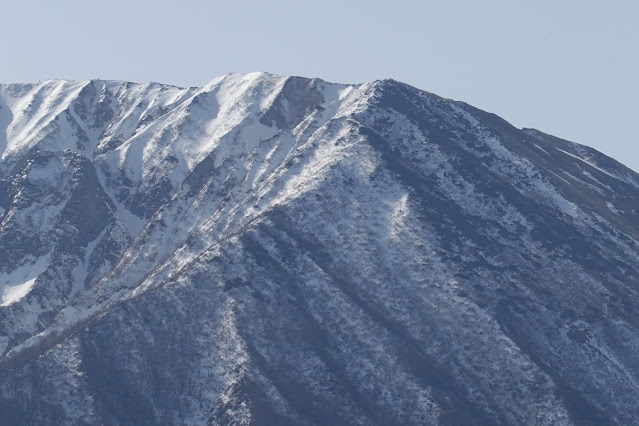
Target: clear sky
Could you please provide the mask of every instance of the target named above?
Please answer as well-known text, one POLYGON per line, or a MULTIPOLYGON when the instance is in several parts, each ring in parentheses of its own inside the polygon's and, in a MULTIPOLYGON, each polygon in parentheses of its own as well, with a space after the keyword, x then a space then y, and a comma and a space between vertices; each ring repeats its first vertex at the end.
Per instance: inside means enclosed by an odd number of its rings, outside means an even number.
POLYGON ((95 78, 171 83, 182 86, 201 86, 216 76, 228 72, 268 71, 279 74, 317 77, 336 82, 361 82, 390 77, 443 96, 463 101, 499 115, 519 127, 531 127, 596 148, 639 171, 639 101, 639 3, 635 0, 530 0, 392 0, 256 1, 134 0, 88 1, 70 0, 24 0, 4 2, 0 19, 0 82, 32 82, 52 78, 83 80, 95 78))

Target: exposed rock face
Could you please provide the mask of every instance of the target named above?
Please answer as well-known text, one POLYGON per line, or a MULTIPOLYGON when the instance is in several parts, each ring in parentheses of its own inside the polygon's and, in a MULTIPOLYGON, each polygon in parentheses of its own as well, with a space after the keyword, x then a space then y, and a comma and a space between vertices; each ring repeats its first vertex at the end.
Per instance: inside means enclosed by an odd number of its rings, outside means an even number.
POLYGON ((495 115, 390 80, 351 86, 257 73, 220 77, 201 89, 99 81, 0 86, 0 412, 3 424, 401 424, 568 424, 639 425, 639 175, 589 148, 528 129, 518 130, 495 115))

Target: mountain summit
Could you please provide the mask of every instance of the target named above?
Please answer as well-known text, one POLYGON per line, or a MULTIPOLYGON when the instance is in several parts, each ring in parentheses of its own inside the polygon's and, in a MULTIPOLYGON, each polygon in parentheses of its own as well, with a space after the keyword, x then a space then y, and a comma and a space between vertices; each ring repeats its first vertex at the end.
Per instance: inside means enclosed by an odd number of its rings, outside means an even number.
POLYGON ((254 424, 639 425, 639 175, 593 149, 530 129, 517 129, 495 115, 389 80, 357 85, 332 84, 321 80, 253 73, 225 75, 200 88, 104 81, 0 85, 0 417, 2 425, 47 424, 254 424))

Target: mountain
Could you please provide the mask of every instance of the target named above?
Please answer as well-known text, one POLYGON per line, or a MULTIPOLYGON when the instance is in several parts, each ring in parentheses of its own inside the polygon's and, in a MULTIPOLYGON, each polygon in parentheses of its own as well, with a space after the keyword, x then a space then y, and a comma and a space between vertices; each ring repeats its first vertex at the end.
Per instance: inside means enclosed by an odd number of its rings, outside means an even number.
POLYGON ((639 175, 593 149, 530 129, 517 129, 495 115, 389 80, 357 85, 334 84, 315 79, 256 73, 221 76, 202 88, 103 81, 0 85, 0 417, 2 425, 264 424, 639 425, 639 175))

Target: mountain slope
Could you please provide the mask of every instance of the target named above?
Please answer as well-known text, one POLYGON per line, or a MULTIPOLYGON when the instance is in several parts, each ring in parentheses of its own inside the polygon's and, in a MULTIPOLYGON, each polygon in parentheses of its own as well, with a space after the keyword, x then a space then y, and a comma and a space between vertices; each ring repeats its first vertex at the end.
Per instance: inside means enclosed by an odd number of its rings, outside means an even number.
POLYGON ((0 85, 0 292, 0 414, 10 424, 249 424, 636 424, 639 374, 638 305, 639 175, 594 150, 529 129, 519 130, 492 114, 388 80, 359 85, 338 85, 316 80, 255 73, 223 75, 202 88, 184 89, 156 84, 50 81, 34 85, 0 85))

